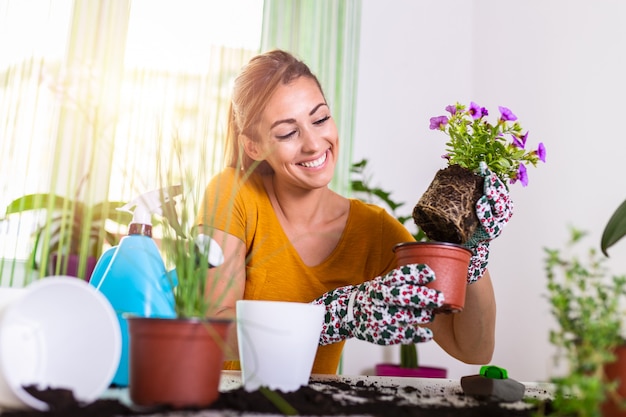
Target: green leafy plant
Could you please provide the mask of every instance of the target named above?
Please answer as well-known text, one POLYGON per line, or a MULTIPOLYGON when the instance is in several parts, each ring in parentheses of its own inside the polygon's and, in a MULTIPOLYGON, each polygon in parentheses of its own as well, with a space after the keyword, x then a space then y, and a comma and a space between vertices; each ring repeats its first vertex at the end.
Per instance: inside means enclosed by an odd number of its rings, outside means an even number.
MULTIPOLYGON (((601 416, 601 405, 610 396, 615 396, 616 381, 608 381, 604 372, 604 365, 614 360, 613 349, 623 343, 621 324, 624 312, 621 306, 626 288, 626 276, 611 276, 605 265, 607 258, 599 256, 597 249, 591 248, 584 253, 585 257, 575 254, 567 254, 558 249, 546 249, 545 268, 548 280, 547 289, 552 314, 556 320, 558 327, 550 332, 550 342, 558 348, 556 360, 565 360, 570 368, 564 376, 551 379, 556 388, 553 403, 554 412, 549 415, 586 417, 601 416)), ((572 227, 568 248, 573 250, 586 234, 572 227)))
MULTIPOLYGON (((126 226, 132 219, 131 213, 115 210, 124 206, 125 202, 105 201, 90 205, 80 199, 80 185, 73 199, 51 193, 41 193, 24 195, 10 202, 5 211, 6 218, 20 213, 45 210, 47 214, 45 221, 37 227, 33 234, 34 242, 28 261, 30 266, 44 274, 48 273, 49 254, 57 253, 64 255, 75 255, 80 256, 83 269, 87 257, 99 258, 102 253, 104 241, 112 246, 119 243, 119 235, 106 230, 106 220, 126 226)), ((62 265, 56 273, 65 273, 62 265)), ((81 183, 85 182, 86 176, 81 183)))
POLYGON ((197 227, 193 225, 189 212, 188 201, 191 192, 187 189, 183 193, 179 210, 175 207, 164 211, 166 222, 163 235, 162 246, 166 261, 176 268, 170 272, 170 278, 174 286, 174 308, 178 318, 204 318, 210 313, 212 304, 206 296, 208 290, 207 277, 207 272, 210 267, 209 257, 211 250, 211 246, 216 244, 197 227))
MULTIPOLYGON (((351 189, 361 200, 369 203, 382 204, 388 207, 394 217, 401 223, 406 226, 408 221, 413 220, 412 215, 403 215, 397 214, 396 210, 404 205, 404 202, 396 202, 391 196, 391 192, 382 189, 371 185, 371 178, 367 171, 367 158, 360 161, 353 163, 351 167, 351 189)), ((410 368, 415 369, 419 367, 418 353, 416 344, 404 344, 400 346, 400 366, 404 368, 410 368)), ((427 241, 428 239, 425 233, 418 226, 416 232, 412 233, 416 241, 427 241)))
POLYGON ((536 166, 539 161, 545 162, 546 150, 544 144, 540 142, 535 150, 525 150, 528 136, 528 130, 525 134, 515 115, 506 107, 499 106, 500 115, 495 124, 489 123, 486 119, 489 113, 487 109, 471 101, 469 108, 459 103, 447 106, 446 109, 450 114, 430 118, 430 130, 443 130, 449 137, 446 147, 447 154, 444 155, 450 165, 455 164, 478 173, 480 163, 485 162, 490 170, 504 180, 514 183, 520 181, 524 187, 528 184, 528 178, 526 165, 536 166))
POLYGON ((601 249, 604 255, 608 257, 608 249, 622 239, 626 233, 626 201, 624 201, 618 207, 612 215, 606 225, 601 238, 601 249))
POLYGON ((174 309, 178 318, 204 318, 210 316, 221 297, 217 288, 212 287, 220 280, 207 280, 207 270, 221 262, 222 251, 217 243, 210 238, 210 229, 201 227, 196 224, 196 217, 202 199, 203 183, 199 179, 205 178, 204 165, 200 164, 196 169, 193 164, 186 164, 183 160, 182 144, 177 137, 173 142, 173 150, 166 153, 162 152, 160 156, 168 159, 165 170, 160 160, 158 167, 159 175, 167 186, 160 188, 171 192, 161 194, 163 221, 161 246, 166 263, 175 268, 169 273, 174 289, 174 309))

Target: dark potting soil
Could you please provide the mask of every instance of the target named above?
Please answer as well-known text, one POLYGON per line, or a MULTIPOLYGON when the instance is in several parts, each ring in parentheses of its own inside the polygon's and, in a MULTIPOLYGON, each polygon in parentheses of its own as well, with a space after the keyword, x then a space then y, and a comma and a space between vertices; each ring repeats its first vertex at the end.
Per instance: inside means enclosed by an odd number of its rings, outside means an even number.
MULTIPOLYGON (((496 402, 478 401, 473 406, 459 407, 452 398, 442 397, 428 405, 416 405, 414 401, 421 400, 428 400, 431 395, 413 387, 379 387, 374 384, 359 382, 355 385, 332 381, 321 382, 325 389, 320 390, 315 383, 290 393, 281 393, 281 397, 290 405, 297 410, 298 415, 313 416, 342 415, 365 415, 377 417, 393 416, 398 417, 489 417, 494 416, 531 417, 538 409, 536 405, 529 405, 522 409, 516 409, 496 402), (411 396, 417 399, 409 402, 397 398, 411 396)), ((210 408, 228 410, 234 409, 249 412, 281 414, 279 409, 262 391, 246 392, 242 387, 224 394, 210 408)), ((464 394, 460 391, 455 394, 461 403, 464 399, 464 394)), ((541 403, 542 408, 550 405, 547 403, 541 403)))
MULTIPOLYGON (((462 403, 467 402, 461 389, 452 394, 425 392, 413 387, 380 386, 374 383, 370 384, 360 381, 356 384, 334 381, 315 382, 289 393, 275 392, 297 413, 292 415, 310 416, 339 415, 345 416, 356 415, 407 417, 479 417, 503 416, 512 417, 530 417, 538 410, 538 406, 544 407, 549 415, 550 402, 538 402, 517 407, 495 402, 472 400, 472 406, 458 407, 462 403)), ((148 414, 155 417, 162 413, 169 416, 177 415, 172 411, 183 411, 163 408, 146 413, 135 410, 114 399, 99 400, 89 404, 81 404, 75 400, 70 391, 61 389, 38 389, 34 387, 26 387, 30 394, 50 404, 50 411, 43 412, 30 410, 2 412, 2 417, 77 417, 90 416, 95 417, 124 416, 148 414)), ((248 392, 241 388, 220 393, 220 398, 207 409, 216 411, 223 410, 239 413, 270 414, 282 414, 281 410, 264 390, 248 392)), ((184 416, 193 416, 187 411, 184 416)))
POLYGON ((48 404, 49 406, 49 411, 24 410, 8 411, 2 411, 1 415, 4 417, 8 416, 13 417, 32 417, 37 416, 60 417, 80 417, 84 416, 101 417, 132 415, 133 411, 128 407, 117 400, 106 399, 100 400, 87 404, 81 404, 75 398, 71 390, 50 388, 40 389, 34 386, 23 387, 32 396, 48 404))

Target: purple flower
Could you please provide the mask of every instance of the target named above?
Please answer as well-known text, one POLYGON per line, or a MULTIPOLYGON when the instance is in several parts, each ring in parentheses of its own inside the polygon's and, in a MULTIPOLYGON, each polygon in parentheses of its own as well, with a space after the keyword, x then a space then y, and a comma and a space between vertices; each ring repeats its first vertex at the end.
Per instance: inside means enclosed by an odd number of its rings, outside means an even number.
POLYGON ((524 150, 528 135, 528 130, 525 134, 519 137, 512 135, 513 139, 512 140, 514 145, 519 148, 524 150))
POLYGON ((546 150, 544 145, 542 141, 541 143, 539 143, 536 153, 540 160, 545 163, 546 161, 546 150))
POLYGON ((474 102, 470 102, 470 107, 468 111, 471 116, 475 119, 476 119, 480 118, 482 114, 480 108, 480 106, 474 102))
POLYGON ((444 115, 443 116, 439 116, 430 118, 430 128, 431 130, 435 130, 439 129, 443 130, 444 126, 448 123, 448 117, 444 115))
POLYGON ((499 106, 499 110, 501 114, 501 118, 500 119, 504 121, 513 121, 517 120, 517 116, 511 112, 512 111, 507 108, 502 106, 499 106))
POLYGON ((455 105, 450 105, 446 106, 445 110, 449 112, 451 115, 455 115, 457 110, 455 105))
POLYGON ((528 184, 528 179, 527 170, 524 164, 520 164, 518 168, 517 177, 517 178, 522 184, 525 188, 528 184))

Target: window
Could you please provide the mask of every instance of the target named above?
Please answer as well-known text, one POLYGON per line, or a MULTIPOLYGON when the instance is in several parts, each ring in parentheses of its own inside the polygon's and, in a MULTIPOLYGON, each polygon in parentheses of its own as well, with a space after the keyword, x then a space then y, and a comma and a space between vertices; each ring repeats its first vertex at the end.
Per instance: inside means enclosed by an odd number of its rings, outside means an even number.
MULTIPOLYGON (((231 79, 250 57, 258 52, 261 36, 263 0, 125 0, 104 2, 88 0, 50 0, 42 7, 42 0, 0 0, 0 211, 1 215, 10 201, 27 193, 52 192, 67 196, 78 195, 94 203, 103 199, 127 201, 138 194, 160 186, 156 175, 157 143, 169 143, 175 137, 181 142, 190 163, 219 168, 231 79), (197 158, 203 145, 209 152, 205 161, 197 158)), ((24 259, 28 256, 31 233, 42 217, 24 214, 0 223, 0 258, 24 259)))

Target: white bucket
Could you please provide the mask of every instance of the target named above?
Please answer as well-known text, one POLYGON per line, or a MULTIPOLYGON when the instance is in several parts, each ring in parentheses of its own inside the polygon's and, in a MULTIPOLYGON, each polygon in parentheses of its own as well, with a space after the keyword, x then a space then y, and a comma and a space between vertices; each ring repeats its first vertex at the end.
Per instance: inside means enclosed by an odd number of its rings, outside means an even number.
POLYGON ((289 302, 249 300, 239 300, 236 304, 238 344, 244 388, 248 391, 253 391, 262 386, 287 392, 298 390, 300 386, 308 384, 318 345, 319 337, 323 325, 325 309, 323 305, 289 302))
POLYGON ((92 286, 76 277, 55 276, 41 279, 21 289, 0 288, 0 408, 32 408, 44 411, 48 409, 47 404, 29 394, 23 387, 33 385, 42 390, 47 388, 71 390, 78 401, 88 403, 97 400, 109 386, 119 363, 121 352, 121 333, 115 312, 106 298, 92 286))

